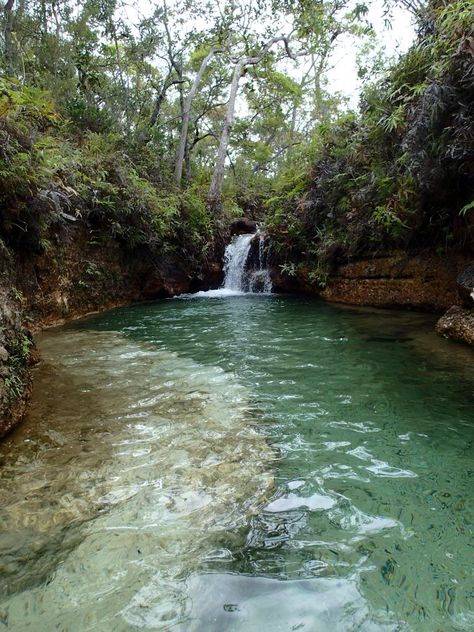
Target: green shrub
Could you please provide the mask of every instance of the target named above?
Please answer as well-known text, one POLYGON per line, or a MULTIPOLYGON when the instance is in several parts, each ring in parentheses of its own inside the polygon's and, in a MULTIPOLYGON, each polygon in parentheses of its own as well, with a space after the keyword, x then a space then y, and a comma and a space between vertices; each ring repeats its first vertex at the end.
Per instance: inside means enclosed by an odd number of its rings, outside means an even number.
POLYGON ((267 222, 274 239, 276 251, 283 261, 305 261, 318 273, 340 259, 389 247, 473 248, 469 226, 474 175, 472 171, 472 153, 474 145, 474 67, 470 45, 473 29, 471 0, 457 0, 440 6, 430 3, 430 28, 392 68, 383 80, 366 88, 362 97, 360 114, 341 117, 331 127, 323 126, 316 129, 310 145, 315 151, 290 165, 279 176, 267 205, 268 217, 267 222))
POLYGON ((151 152, 128 152, 123 137, 113 132, 105 114, 76 99, 70 102, 71 119, 63 119, 56 111, 53 100, 46 92, 24 87, 15 82, 0 81, 0 138, 3 142, 0 152, 0 203, 5 210, 0 221, 0 233, 10 245, 44 251, 51 247, 50 230, 56 223, 68 221, 71 213, 118 240, 129 249, 145 245, 165 251, 172 251, 204 261, 212 250, 214 242, 215 219, 210 213, 205 201, 206 185, 197 183, 181 193, 171 187, 165 188, 156 174, 157 164, 151 152))

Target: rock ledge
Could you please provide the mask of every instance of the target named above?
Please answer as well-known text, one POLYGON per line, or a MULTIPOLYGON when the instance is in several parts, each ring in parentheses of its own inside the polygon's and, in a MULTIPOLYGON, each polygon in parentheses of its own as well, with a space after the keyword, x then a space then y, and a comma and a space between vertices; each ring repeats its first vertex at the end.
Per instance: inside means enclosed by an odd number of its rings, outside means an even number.
POLYGON ((453 340, 471 345, 474 345, 474 310, 464 308, 457 306, 452 306, 438 322, 436 326, 436 331, 442 336, 453 340))

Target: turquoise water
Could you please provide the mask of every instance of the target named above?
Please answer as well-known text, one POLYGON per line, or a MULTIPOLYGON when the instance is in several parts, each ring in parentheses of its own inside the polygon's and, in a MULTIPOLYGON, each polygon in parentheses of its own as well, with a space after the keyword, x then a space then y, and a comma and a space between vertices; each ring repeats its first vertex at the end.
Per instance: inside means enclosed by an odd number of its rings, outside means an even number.
POLYGON ((31 419, 0 448, 3 530, 0 539, 0 630, 196 630, 201 632, 403 630, 434 632, 474 630, 472 563, 473 486, 472 471, 474 368, 472 350, 440 339, 432 333, 433 319, 425 315, 333 307, 310 299, 269 296, 177 299, 108 312, 44 334, 40 343, 45 360, 37 375, 31 419))

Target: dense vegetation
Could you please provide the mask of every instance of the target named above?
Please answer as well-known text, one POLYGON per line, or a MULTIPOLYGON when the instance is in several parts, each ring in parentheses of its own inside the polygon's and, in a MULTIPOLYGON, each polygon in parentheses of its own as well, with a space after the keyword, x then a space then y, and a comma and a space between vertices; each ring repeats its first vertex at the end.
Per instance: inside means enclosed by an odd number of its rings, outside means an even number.
POLYGON ((344 99, 328 90, 327 73, 335 46, 342 40, 361 47, 360 73, 376 49, 375 33, 368 20, 369 4, 338 0, 231 2, 222 11, 219 3, 162 2, 141 15, 116 0, 88 0, 77 5, 73 2, 8 0, 3 6, 0 94, 0 236, 8 246, 42 252, 52 247, 51 238, 57 226, 80 220, 113 236, 128 249, 146 244, 165 252, 177 252, 192 266, 213 255, 229 218, 247 213, 268 223, 282 268, 289 272, 309 261, 315 281, 323 282, 332 262, 359 253, 392 246, 468 249, 472 244, 474 63, 472 0, 386 1, 385 6, 401 5, 414 13, 419 33, 415 46, 389 69, 379 59, 378 80, 365 86, 358 115, 347 110, 344 99))
POLYGON ((93 229, 107 231, 129 249, 145 244, 167 250, 179 248, 182 255, 191 258, 198 255, 205 256, 213 243, 213 223, 210 212, 200 198, 198 185, 194 185, 181 195, 166 189, 153 169, 156 163, 148 152, 129 146, 118 133, 81 129, 59 113, 49 93, 37 88, 22 86, 11 80, 3 80, 0 84, 2 159, 0 178, 1 234, 8 245, 40 252, 52 247, 48 237, 57 231, 58 225, 83 220, 93 229))
MULTIPOLYGON (((94 228, 103 228, 131 249, 144 243, 180 253, 192 265, 213 253, 229 217, 242 214, 241 206, 255 205, 271 184, 277 162, 283 160, 287 151, 302 139, 315 106, 313 97, 305 87, 310 82, 321 82, 333 40, 342 33, 362 34, 363 8, 351 9, 348 0, 303 3, 296 11, 286 2, 228 3, 224 11, 215 3, 165 2, 149 7, 146 17, 115 0, 89 0, 80 4, 50 0, 8 0, 3 6, 1 30, 3 37, 0 88, 0 206, 0 236, 10 246, 41 251, 51 246, 51 237, 58 225, 80 219, 94 228), (295 81, 285 69, 289 59, 294 65, 303 48, 312 59, 301 82, 295 81), (282 25, 292 25, 291 33, 278 33, 282 25), (226 98, 231 83, 235 88, 234 98, 226 98), (246 110, 235 122, 235 108, 246 110)), ((318 95, 319 107, 329 101, 320 89, 318 95)))
POLYGON ((299 265, 309 272, 310 281, 324 285, 332 265, 357 254, 383 251, 387 248, 426 249, 440 253, 472 251, 474 242, 474 7, 471 0, 460 0, 451 2, 432 2, 418 17, 419 36, 414 45, 379 81, 366 87, 361 98, 360 113, 342 114, 335 123, 320 126, 311 143, 280 173, 272 197, 268 200, 269 222, 285 273, 295 274, 299 265), (312 169, 304 170, 304 164, 312 164, 312 169))

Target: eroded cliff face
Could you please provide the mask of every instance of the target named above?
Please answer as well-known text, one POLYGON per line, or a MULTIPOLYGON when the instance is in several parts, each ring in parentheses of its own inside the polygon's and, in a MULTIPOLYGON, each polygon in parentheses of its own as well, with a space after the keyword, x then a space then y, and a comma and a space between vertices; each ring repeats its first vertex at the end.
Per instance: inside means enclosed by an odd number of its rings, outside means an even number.
POLYGON ((82 224, 68 227, 61 235, 55 235, 56 242, 44 253, 37 255, 17 253, 15 259, 15 287, 23 298, 24 307, 34 329, 57 323, 95 311, 102 310, 134 301, 147 300, 174 295, 218 283, 220 266, 210 263, 206 269, 188 270, 185 263, 178 255, 163 254, 146 246, 129 252, 109 236, 92 232, 82 224))
POLYGON ((33 349, 31 336, 23 324, 22 310, 19 298, 12 283, 13 275, 13 261, 10 253, 0 244, 0 438, 20 421, 25 413, 31 391, 31 378, 29 367, 33 349))
POLYGON ((96 311, 100 311, 135 301, 148 300, 219 285, 221 272, 219 262, 211 262, 198 270, 189 270, 177 254, 169 253, 163 254, 151 248, 142 248, 128 251, 110 236, 93 232, 85 225, 79 222, 51 235, 51 243, 41 254, 30 251, 8 249, 0 242, 0 438, 20 422, 27 408, 31 387, 30 366, 35 357, 31 333, 43 327, 57 324, 96 311))
POLYGON ((430 255, 411 255, 396 251, 377 256, 360 258, 339 266, 330 274, 325 288, 318 287, 317 283, 310 283, 308 271, 302 269, 294 278, 279 274, 276 283, 279 288, 289 291, 301 290, 319 295, 327 301, 359 305, 366 305, 389 308, 394 307, 401 307, 431 311, 442 311, 452 306, 462 304, 456 285, 457 277, 468 264, 469 260, 462 256, 445 257, 430 255))
POLYGON ((360 258, 336 267, 330 275, 324 288, 318 286, 317 282, 311 283, 311 271, 301 267, 294 277, 275 272, 274 284, 280 291, 301 291, 319 296, 324 300, 340 303, 388 308, 400 308, 439 312, 449 311, 441 320, 437 328, 438 333, 460 342, 474 344, 474 316, 472 310, 474 303, 469 304, 468 294, 462 287, 462 279, 466 285, 466 270, 470 269, 471 258, 464 255, 441 256, 430 254, 408 254, 404 252, 391 251, 380 255, 360 258))

